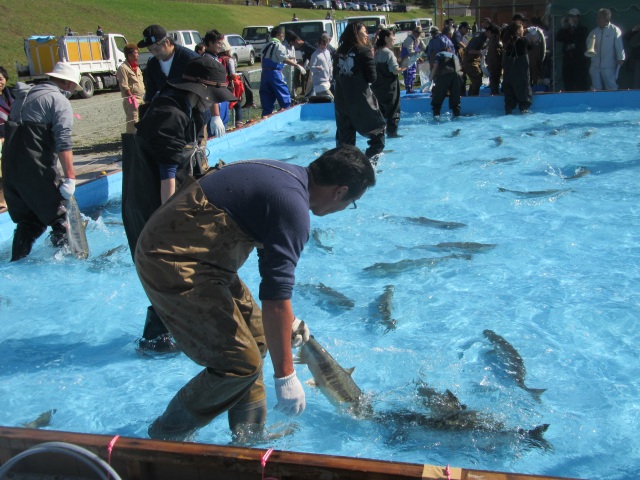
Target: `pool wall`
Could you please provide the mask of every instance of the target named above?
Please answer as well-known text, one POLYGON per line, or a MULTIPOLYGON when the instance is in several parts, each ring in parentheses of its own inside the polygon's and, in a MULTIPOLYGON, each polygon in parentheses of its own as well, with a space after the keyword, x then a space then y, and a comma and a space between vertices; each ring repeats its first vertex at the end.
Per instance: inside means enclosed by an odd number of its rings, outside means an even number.
MULTIPOLYGON (((640 107, 640 90, 611 91, 609 92, 554 93, 534 94, 532 112, 556 113, 578 111, 601 111, 640 107)), ((330 103, 324 104, 304 104, 276 114, 250 127, 232 132, 220 138, 209 140, 207 145, 210 152, 220 151, 226 148, 235 148, 260 135, 267 135, 271 132, 280 130, 292 122, 299 120, 308 121, 334 119, 334 106, 330 103)), ((80 185, 76 190, 76 198, 82 211, 89 211, 121 196, 122 188, 122 172, 115 172, 80 185)), ((499 96, 462 97, 462 115, 469 115, 485 113, 500 114, 504 112, 504 96, 499 96)), ((406 96, 403 91, 401 107, 403 113, 431 115, 430 94, 417 94, 406 96)), ((0 215, 0 244, 11 241, 15 225, 6 212, 0 215)), ((209 156, 212 162, 216 162, 216 154, 209 156)), ((449 106, 445 100, 444 108, 449 106)))

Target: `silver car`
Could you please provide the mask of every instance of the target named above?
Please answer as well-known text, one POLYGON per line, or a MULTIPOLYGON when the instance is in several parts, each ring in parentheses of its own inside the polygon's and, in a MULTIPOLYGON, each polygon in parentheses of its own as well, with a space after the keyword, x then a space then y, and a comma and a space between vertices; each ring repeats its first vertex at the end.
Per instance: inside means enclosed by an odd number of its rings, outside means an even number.
POLYGON ((235 59, 236 65, 240 63, 246 63, 249 65, 254 65, 255 61, 255 51, 253 46, 245 41, 240 35, 234 34, 228 34, 224 36, 231 46, 231 56, 235 59))

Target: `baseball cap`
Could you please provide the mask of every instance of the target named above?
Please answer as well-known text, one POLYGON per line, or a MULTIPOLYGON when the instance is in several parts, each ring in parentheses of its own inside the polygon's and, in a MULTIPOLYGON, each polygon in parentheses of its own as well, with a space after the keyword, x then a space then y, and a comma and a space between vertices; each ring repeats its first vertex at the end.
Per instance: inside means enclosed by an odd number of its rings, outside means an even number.
POLYGON ((580 11, 576 8, 572 8, 574 9, 569 10, 568 15, 575 16, 579 16, 581 15, 580 11))
POLYGON ((167 34, 165 29, 158 25, 151 25, 144 29, 143 34, 144 39, 137 43, 138 48, 144 48, 159 42, 167 38, 167 34))

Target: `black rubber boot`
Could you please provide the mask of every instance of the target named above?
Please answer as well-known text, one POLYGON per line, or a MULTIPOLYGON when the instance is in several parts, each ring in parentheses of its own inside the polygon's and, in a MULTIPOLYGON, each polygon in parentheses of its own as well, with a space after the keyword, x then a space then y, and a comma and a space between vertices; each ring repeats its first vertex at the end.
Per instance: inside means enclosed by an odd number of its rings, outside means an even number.
POLYGON ((14 232, 12 247, 12 256, 10 261, 16 261, 26 257, 30 254, 34 243, 45 231, 46 227, 38 227, 21 224, 18 224, 14 232))
POLYGON ((57 219, 51 226, 52 230, 49 237, 51 242, 53 246, 57 248, 61 248, 68 244, 67 230, 65 224, 65 218, 64 216, 57 219))
POLYGON ((155 354, 169 354, 179 352, 179 349, 162 321, 153 307, 149 305, 147 312, 142 338, 138 340, 138 348, 143 353, 154 355, 155 354))

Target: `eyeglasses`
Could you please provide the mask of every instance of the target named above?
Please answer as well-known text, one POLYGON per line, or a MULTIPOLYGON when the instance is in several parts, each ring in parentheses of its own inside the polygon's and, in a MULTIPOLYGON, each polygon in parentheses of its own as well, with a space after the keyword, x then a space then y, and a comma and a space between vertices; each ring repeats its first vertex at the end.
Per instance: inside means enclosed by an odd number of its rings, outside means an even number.
POLYGON ((357 209, 357 205, 355 200, 352 200, 352 206, 348 208, 351 209, 357 209))

